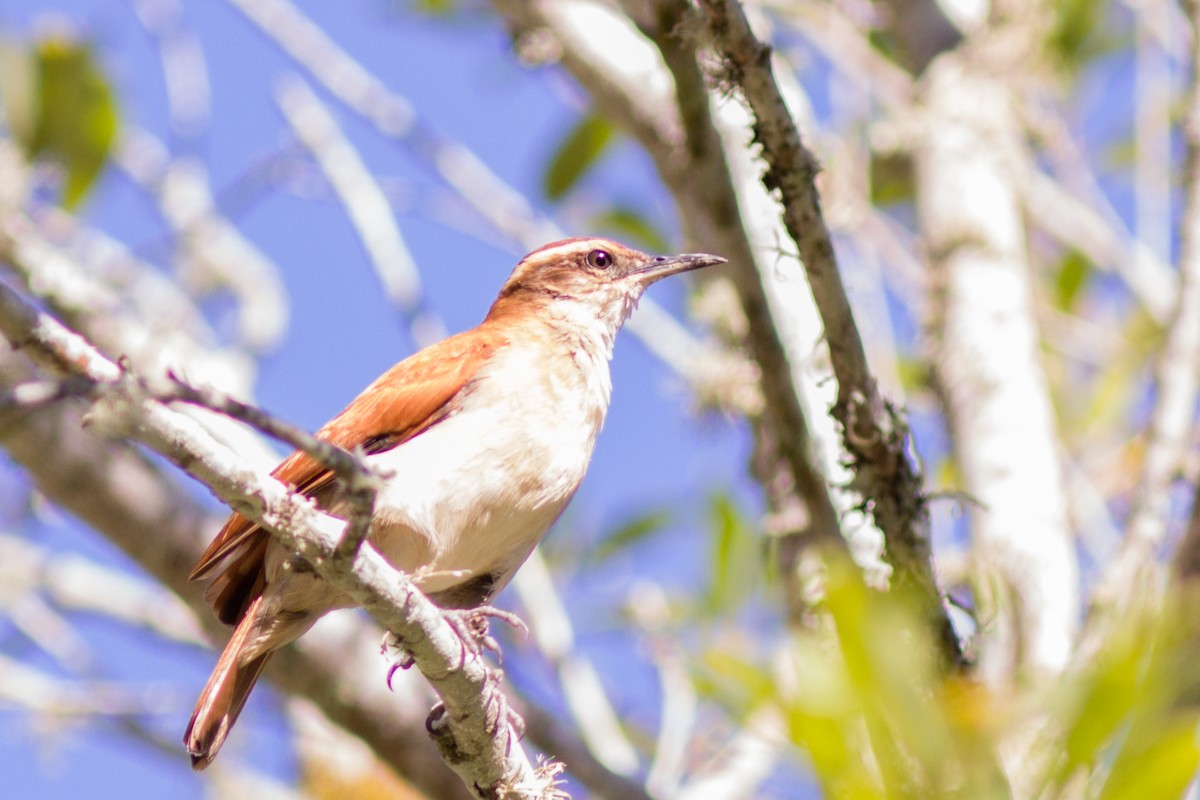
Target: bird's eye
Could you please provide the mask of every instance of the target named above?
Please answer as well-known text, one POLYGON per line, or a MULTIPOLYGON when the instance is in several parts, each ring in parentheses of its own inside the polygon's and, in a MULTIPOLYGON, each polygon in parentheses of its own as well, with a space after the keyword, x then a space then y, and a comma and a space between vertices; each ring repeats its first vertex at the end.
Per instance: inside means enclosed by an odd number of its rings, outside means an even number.
POLYGON ((589 252, 586 258, 587 263, 592 267, 600 269, 606 269, 611 266, 614 260, 612 255, 607 250, 597 249, 589 252))

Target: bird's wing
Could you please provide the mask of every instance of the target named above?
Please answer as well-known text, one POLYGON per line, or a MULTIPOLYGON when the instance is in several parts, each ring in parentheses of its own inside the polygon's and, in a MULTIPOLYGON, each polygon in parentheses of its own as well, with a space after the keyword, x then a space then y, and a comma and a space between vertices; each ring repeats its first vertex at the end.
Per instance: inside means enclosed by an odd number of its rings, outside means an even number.
MULTIPOLYGON (((390 368, 315 435, 349 451, 359 447, 368 454, 386 451, 422 433, 454 412, 456 399, 470 384, 495 349, 504 345, 493 336, 482 336, 478 329, 440 341, 390 368)), ((233 551, 241 551, 206 593, 223 619, 240 617, 241 612, 262 589, 261 565, 268 534, 256 524, 234 511, 226 521, 189 576, 190 580, 208 577, 233 551), (221 610, 232 605, 229 614, 221 610)), ((303 451, 293 452, 272 471, 272 476, 308 496, 316 496, 332 488, 336 476, 326 466, 303 451)))

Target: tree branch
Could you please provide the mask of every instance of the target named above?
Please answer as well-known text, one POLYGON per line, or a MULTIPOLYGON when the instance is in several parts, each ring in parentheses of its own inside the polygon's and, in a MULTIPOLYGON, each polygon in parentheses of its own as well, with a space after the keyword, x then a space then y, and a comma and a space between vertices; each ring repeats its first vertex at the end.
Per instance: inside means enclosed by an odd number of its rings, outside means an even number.
POLYGON ((770 48, 755 37, 739 4, 733 0, 701 0, 707 31, 722 59, 729 80, 741 90, 755 117, 755 139, 761 146, 766 169, 762 179, 767 189, 780 192, 785 227, 797 246, 823 325, 839 393, 832 413, 842 426, 842 442, 853 460, 851 487, 859 493, 885 536, 886 557, 894 569, 894 585, 917 596, 940 639, 942 654, 950 665, 962 662, 961 646, 949 620, 933 570, 929 521, 918 468, 909 456, 909 430, 902 414, 882 397, 867 362, 814 185, 818 167, 814 156, 804 147, 776 83, 770 60, 770 48))

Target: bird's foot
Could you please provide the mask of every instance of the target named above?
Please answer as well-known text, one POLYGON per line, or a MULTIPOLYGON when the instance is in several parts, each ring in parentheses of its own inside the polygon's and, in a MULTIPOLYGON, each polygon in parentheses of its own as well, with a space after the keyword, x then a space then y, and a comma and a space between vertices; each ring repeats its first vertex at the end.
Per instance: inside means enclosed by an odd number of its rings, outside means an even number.
POLYGON ((387 687, 392 690, 392 681, 396 672, 409 669, 414 664, 415 660, 400 638, 391 632, 385 632, 382 638, 380 649, 382 655, 388 656, 390 650, 393 655, 393 662, 389 669, 386 679, 387 687))
MULTIPOLYGON (((502 670, 488 668, 485 691, 485 713, 487 717, 487 728, 489 735, 495 736, 509 728, 519 741, 525 734, 525 723, 522 717, 512 709, 502 688, 504 674, 502 670)), ((448 714, 444 704, 439 701, 431 710, 426 720, 426 730, 435 737, 440 736, 449 724, 448 714)))
POLYGON ((525 732, 525 721, 511 706, 503 689, 504 672, 499 669, 489 669, 487 672, 485 694, 485 711, 489 735, 494 736, 512 731, 507 746, 511 748, 511 735, 515 735, 517 740, 523 739, 525 732))
POLYGON ((502 661, 502 652, 496 639, 490 635, 488 623, 489 618, 497 618, 528 636, 528 629, 524 622, 515 614, 489 605, 468 609, 448 609, 443 612, 444 617, 458 635, 467 651, 480 658, 484 649, 491 651, 502 661))

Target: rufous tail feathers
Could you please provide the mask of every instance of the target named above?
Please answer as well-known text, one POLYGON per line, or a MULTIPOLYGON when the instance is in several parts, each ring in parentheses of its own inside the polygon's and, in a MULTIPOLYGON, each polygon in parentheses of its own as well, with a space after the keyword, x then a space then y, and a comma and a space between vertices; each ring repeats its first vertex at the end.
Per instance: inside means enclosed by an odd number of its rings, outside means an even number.
POLYGON ((262 601, 261 595, 249 607, 234 631, 198 700, 184 735, 183 742, 191 755, 192 767, 198 771, 208 766, 215 757, 235 722, 271 654, 269 650, 245 663, 240 663, 242 651, 245 647, 262 601))

